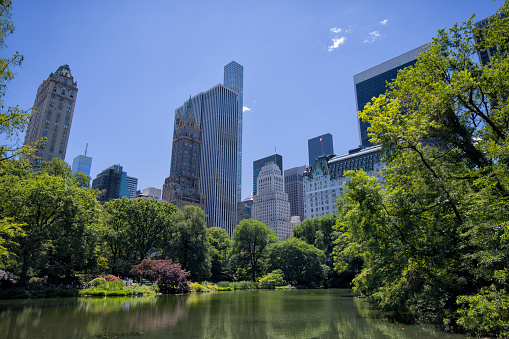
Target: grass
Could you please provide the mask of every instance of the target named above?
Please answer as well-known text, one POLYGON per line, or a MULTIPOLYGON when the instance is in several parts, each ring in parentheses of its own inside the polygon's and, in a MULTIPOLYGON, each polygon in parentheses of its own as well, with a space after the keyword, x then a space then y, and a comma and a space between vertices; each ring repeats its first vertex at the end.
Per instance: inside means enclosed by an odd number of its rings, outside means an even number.
POLYGON ((103 283, 96 286, 92 286, 89 288, 79 291, 79 296, 120 296, 143 295, 152 295, 156 294, 157 290, 155 286, 142 285, 134 284, 130 286, 126 286, 123 282, 119 281, 111 281, 109 282, 103 283))

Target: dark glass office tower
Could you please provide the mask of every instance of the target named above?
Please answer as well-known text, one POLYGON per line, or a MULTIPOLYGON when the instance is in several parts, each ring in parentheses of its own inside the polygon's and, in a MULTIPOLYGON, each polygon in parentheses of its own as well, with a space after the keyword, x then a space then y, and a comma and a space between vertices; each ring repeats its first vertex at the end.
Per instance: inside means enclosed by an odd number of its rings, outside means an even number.
MULTIPOLYGON (((386 84, 393 81, 397 76, 397 71, 416 64, 418 54, 422 51, 425 45, 417 48, 369 69, 358 74, 354 75, 354 82, 356 98, 357 111, 362 111, 365 105, 373 98, 385 93, 386 89, 386 84)), ((358 119, 360 139, 360 143, 362 147, 368 147, 373 146, 369 140, 367 129, 369 124, 358 119)))
POLYGON ((309 162, 309 166, 312 167, 319 156, 326 155, 334 155, 333 144, 333 138, 330 133, 326 133, 326 134, 318 136, 314 138, 308 140, 308 148, 309 162))
POLYGON ((257 179, 260 171, 263 166, 268 163, 271 162, 275 163, 280 168, 282 174, 283 172, 283 167, 282 156, 278 154, 276 154, 257 160, 253 162, 253 196, 257 194, 257 179))

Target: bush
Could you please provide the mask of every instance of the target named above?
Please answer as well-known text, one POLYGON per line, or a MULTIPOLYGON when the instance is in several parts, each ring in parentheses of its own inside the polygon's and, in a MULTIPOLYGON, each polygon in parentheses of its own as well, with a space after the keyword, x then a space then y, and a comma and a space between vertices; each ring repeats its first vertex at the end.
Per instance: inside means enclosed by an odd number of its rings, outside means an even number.
POLYGON ((118 277, 110 274, 106 276, 103 278, 107 281, 118 281, 122 280, 118 277))
POLYGON ((259 280, 260 284, 261 282, 261 287, 267 289, 273 289, 277 286, 282 286, 284 283, 283 271, 279 269, 277 269, 266 275, 259 280))
POLYGON ((97 277, 99 278, 96 278, 91 281, 90 282, 91 285, 96 286, 96 287, 107 283, 106 279, 101 277, 97 277))
POLYGON ((509 337, 509 297, 504 290, 497 290, 493 284, 492 286, 484 289, 478 294, 474 296, 461 296, 457 298, 457 302, 460 306, 457 312, 460 316, 457 322, 469 332, 478 336, 493 336, 507 338, 509 337))

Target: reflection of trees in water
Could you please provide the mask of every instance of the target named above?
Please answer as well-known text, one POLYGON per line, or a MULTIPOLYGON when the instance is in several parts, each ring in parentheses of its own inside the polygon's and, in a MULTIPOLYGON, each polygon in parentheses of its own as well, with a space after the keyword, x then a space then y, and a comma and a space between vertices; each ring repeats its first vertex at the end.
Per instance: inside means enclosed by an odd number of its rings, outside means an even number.
POLYGON ((48 300, 19 303, 0 304, 0 338, 22 338, 45 337, 51 338, 129 337, 141 334, 151 337, 237 338, 397 338, 447 338, 456 337, 427 326, 408 326, 380 320, 369 303, 348 295, 347 290, 294 290, 290 291, 243 291, 182 295, 118 298, 95 298, 75 299, 58 302, 48 300))
POLYGON ((108 298, 90 298, 75 300, 54 307, 54 303, 49 308, 43 304, 19 306, 6 310, 0 314, 0 333, 6 333, 8 338, 32 338, 36 337, 61 338, 89 338, 90 336, 113 337, 132 334, 133 335, 144 333, 149 331, 170 328, 187 315, 188 299, 184 296, 155 296, 150 297, 108 298))

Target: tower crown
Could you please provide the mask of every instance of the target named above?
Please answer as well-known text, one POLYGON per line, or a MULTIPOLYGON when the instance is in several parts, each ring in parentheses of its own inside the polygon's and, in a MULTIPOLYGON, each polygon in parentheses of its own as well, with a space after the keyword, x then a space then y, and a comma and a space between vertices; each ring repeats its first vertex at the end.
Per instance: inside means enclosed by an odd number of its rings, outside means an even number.
POLYGON ((70 68, 68 64, 64 64, 66 65, 61 65, 55 72, 54 74, 57 75, 62 75, 70 78, 71 77, 72 77, 70 68))

